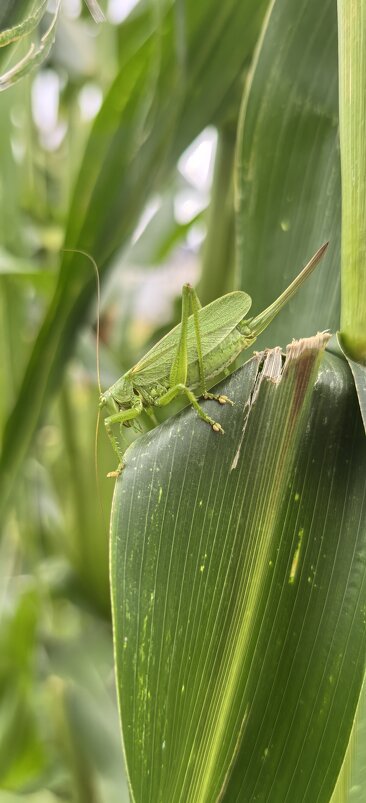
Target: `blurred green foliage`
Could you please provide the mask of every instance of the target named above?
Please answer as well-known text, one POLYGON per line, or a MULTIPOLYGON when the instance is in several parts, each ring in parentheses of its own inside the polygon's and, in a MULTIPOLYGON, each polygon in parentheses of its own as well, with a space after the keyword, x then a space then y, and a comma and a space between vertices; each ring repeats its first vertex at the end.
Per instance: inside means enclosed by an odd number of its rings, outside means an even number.
POLYGON ((199 284, 203 303, 238 285, 254 295, 254 313, 274 298, 331 232, 331 257, 307 291, 307 304, 295 301, 284 323, 272 328, 271 344, 338 324, 339 190, 336 25, 334 3, 326 0, 318 26, 318 6, 311 0, 302 16, 292 3, 278 2, 273 25, 263 43, 261 30, 269 5, 268 0, 178 0, 140 1, 125 18, 123 1, 101 3, 108 21, 97 27, 84 4, 67 0, 47 13, 43 0, 5 1, 0 9, 0 34, 18 25, 16 40, 0 49, 0 69, 4 76, 34 48, 25 69, 3 84, 10 87, 0 94, 0 423, 2 443, 0 462, 1 565, 0 624, 0 801, 7 803, 25 799, 39 803, 125 803, 128 799, 115 697, 108 569, 108 519, 113 489, 105 474, 115 466, 109 443, 101 431, 98 441, 97 491, 94 443, 98 394, 96 378, 96 288, 92 267, 82 255, 62 252, 63 247, 88 250, 98 262, 102 283, 100 363, 103 388, 109 385, 179 318, 179 290, 184 280, 199 284), (234 271, 234 156, 236 146, 245 189, 237 209, 245 237, 234 271), (294 82, 294 69, 299 45, 314 28, 321 44, 326 31, 329 47, 305 49, 294 82), (247 100, 245 123, 239 109, 258 43, 262 41, 261 60, 247 100), (213 161, 215 138, 219 138, 210 205, 211 178, 202 176, 202 165, 213 161), (38 47, 57 14, 56 38, 52 48, 38 47), (288 17, 288 49, 278 49, 276 37, 288 17), (262 105, 265 84, 272 101, 262 105), (312 305, 313 294, 323 299, 319 308, 312 305), (320 70, 324 80, 319 88, 314 79, 320 70), (277 69, 270 75, 275 52, 277 69), (285 92, 278 92, 278 76, 285 92))

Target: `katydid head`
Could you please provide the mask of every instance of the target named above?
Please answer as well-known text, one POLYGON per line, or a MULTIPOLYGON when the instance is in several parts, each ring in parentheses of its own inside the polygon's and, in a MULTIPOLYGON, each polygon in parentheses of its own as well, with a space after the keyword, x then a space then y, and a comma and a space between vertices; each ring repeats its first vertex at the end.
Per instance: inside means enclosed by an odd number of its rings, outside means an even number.
POLYGON ((118 406, 111 393, 111 389, 101 392, 99 398, 99 408, 101 409, 105 407, 108 414, 112 414, 118 411, 118 406))
POLYGON ((101 408, 105 407, 109 414, 112 414, 131 407, 131 394, 134 395, 131 386, 131 382, 123 376, 117 382, 108 389, 100 393, 99 402, 99 407, 101 408))

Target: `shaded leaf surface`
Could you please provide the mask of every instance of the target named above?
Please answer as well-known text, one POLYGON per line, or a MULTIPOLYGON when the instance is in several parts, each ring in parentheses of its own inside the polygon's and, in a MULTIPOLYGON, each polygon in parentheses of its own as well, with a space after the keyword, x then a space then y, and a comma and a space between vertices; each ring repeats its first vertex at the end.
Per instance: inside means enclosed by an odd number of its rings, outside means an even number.
POLYGON ((325 356, 316 378, 319 355, 311 340, 303 352, 288 359, 284 371, 279 349, 253 359, 220 386, 220 391, 235 400, 235 408, 223 408, 220 419, 227 433, 220 440, 189 409, 137 441, 126 454, 126 467, 116 485, 112 516, 112 589, 118 688, 127 763, 134 801, 250 801, 328 803, 343 758, 362 681, 365 655, 366 534, 365 485, 366 452, 357 402, 347 366, 335 356, 325 356))
MULTIPOLYGON (((253 299, 253 308, 256 313, 258 300, 263 307, 272 302, 323 242, 330 240, 328 252, 321 266, 271 326, 270 340, 285 345, 289 338, 307 336, 321 328, 338 329, 339 319, 340 200, 341 200, 338 123, 337 5, 332 0, 326 0, 320 7, 317 0, 304 0, 295 4, 290 0, 276 0, 272 5, 255 58, 242 109, 236 180, 237 202, 238 272, 237 286, 249 293, 253 299)), ((263 335, 258 341, 258 349, 269 343, 263 335)))

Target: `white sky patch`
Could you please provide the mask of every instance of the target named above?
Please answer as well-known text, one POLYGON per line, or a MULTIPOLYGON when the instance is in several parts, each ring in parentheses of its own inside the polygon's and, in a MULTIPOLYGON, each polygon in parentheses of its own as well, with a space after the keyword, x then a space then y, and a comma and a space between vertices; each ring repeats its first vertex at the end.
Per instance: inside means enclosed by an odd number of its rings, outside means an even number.
POLYGON ((178 163, 178 168, 182 175, 197 189, 204 192, 208 192, 211 186, 214 161, 217 143, 217 131, 212 127, 208 127, 200 134, 181 156, 178 163))
POLYGON ((198 221, 192 225, 187 232, 186 239, 188 247, 194 251, 194 252, 198 252, 204 241, 206 234, 206 226, 203 221, 198 221))
POLYGON ((81 13, 81 0, 63 0, 62 8, 63 12, 67 17, 71 19, 75 19, 79 17, 81 13))
POLYGON ((60 89, 59 82, 59 77, 55 71, 49 69, 40 71, 35 77, 32 84, 31 101, 33 119, 38 129, 44 134, 48 134, 54 130, 57 125, 58 120, 59 98, 59 93, 60 89))
POLYGON ((208 195, 194 192, 188 188, 178 192, 174 199, 174 215, 177 222, 182 225, 190 222, 196 215, 207 207, 208 203, 208 195))
POLYGON ((96 115, 100 108, 103 98, 103 94, 101 89, 96 83, 89 82, 84 85, 80 91, 78 99, 80 109, 81 117, 86 121, 92 120, 96 115))
POLYGON ((138 0, 109 0, 107 11, 107 20, 114 24, 118 24, 122 22, 131 12, 138 2, 138 0))
POLYGON ((67 128, 66 122, 59 122, 58 118, 59 108, 60 82, 58 74, 50 69, 39 71, 32 82, 31 99, 32 115, 39 134, 41 143, 45 149, 50 151, 55 150, 60 146, 65 135, 67 128))
MULTIPOLYGON (((148 273, 145 269, 141 274, 139 291, 135 297, 135 317, 154 326, 163 324, 171 318, 172 304, 175 298, 180 294, 182 286, 187 281, 193 284, 197 282, 197 264, 195 260, 185 257, 175 264, 173 272, 171 265, 165 265, 158 268, 152 273, 148 273)), ((136 277, 136 268, 133 269, 136 277)))

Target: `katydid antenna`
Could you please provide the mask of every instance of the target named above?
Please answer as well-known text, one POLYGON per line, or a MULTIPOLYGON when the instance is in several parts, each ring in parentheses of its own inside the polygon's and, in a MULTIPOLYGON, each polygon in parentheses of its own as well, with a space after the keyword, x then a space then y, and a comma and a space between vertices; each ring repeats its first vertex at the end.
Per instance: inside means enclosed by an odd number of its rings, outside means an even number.
MULTIPOLYGON (((100 397, 102 393, 100 375, 100 316, 101 300, 100 279, 98 267, 94 258, 87 252, 81 249, 75 249, 63 248, 64 252, 80 254, 89 259, 94 268, 96 278, 97 296, 97 313, 96 336, 96 364, 97 382, 100 397)), ((100 421, 100 407, 98 407, 94 443, 94 454, 95 476, 98 496, 102 514, 102 517, 105 524, 105 518, 103 504, 100 489, 98 470, 98 441, 100 421)))

